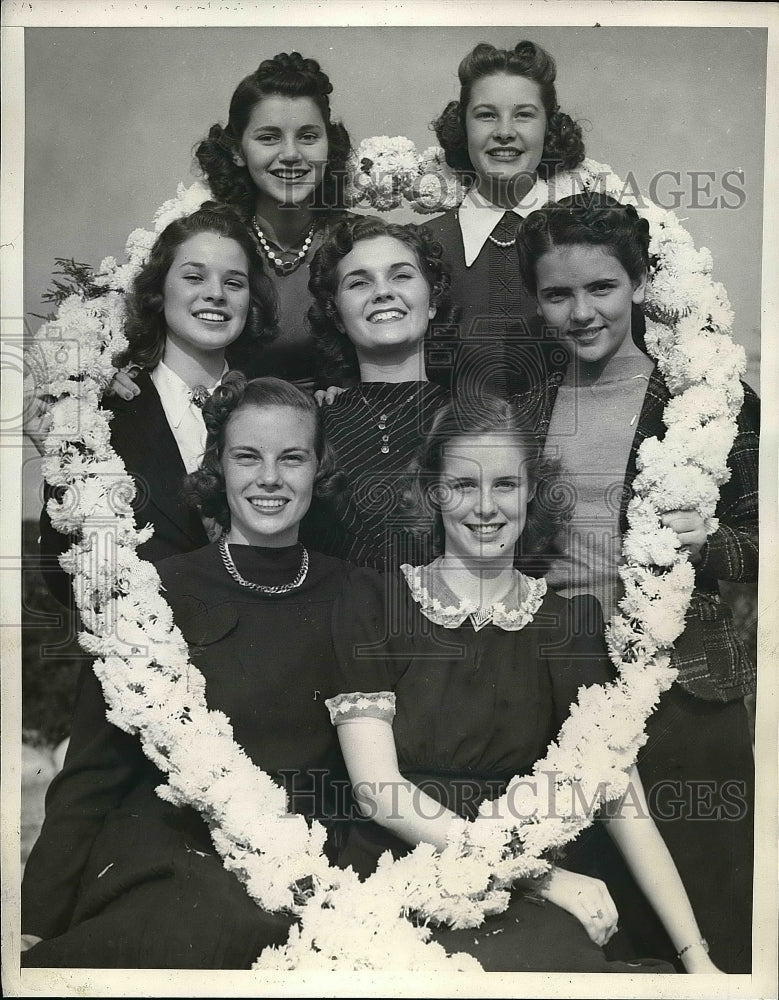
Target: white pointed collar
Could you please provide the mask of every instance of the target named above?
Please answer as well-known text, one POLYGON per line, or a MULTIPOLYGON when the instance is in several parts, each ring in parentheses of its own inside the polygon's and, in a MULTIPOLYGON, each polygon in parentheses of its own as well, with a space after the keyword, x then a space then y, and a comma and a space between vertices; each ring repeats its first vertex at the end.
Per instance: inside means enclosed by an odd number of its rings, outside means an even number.
MULTIPOLYGON (((466 266, 470 267, 481 251, 488 237, 504 213, 504 209, 491 203, 472 186, 459 206, 458 216, 463 242, 465 260, 466 266)), ((537 177, 535 184, 512 210, 519 218, 523 218, 531 212, 543 206, 549 199, 548 184, 543 180, 537 177)))
MULTIPOLYGON (((168 421, 172 427, 178 428, 192 403, 192 393, 189 387, 176 373, 161 360, 150 373, 150 377, 162 400, 168 421)), ((219 380, 210 388, 211 393, 220 384, 222 379, 229 369, 226 360, 219 380)))

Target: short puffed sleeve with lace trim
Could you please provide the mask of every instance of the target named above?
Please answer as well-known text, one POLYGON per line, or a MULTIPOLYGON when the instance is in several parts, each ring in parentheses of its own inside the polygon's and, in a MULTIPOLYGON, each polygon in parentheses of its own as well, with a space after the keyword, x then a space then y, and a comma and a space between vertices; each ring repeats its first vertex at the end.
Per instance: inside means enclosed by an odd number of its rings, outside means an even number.
POLYGON ((391 723, 395 715, 395 693, 384 691, 376 692, 353 692, 340 694, 330 699, 326 699, 325 703, 329 711, 332 724, 336 726, 355 719, 366 718, 374 718, 391 723))
POLYGON ((336 656, 335 684, 332 696, 327 702, 334 723, 362 715, 391 720, 394 716, 394 689, 410 663, 410 651, 395 641, 398 632, 397 589, 394 581, 370 569, 356 569, 349 576, 334 606, 332 623, 334 648, 336 656))

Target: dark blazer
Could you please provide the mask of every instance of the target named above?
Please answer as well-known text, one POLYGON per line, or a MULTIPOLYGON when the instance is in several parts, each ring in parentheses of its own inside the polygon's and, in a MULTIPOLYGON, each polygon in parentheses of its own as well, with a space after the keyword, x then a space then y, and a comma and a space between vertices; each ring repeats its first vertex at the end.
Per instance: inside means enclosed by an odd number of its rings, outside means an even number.
MULTIPOLYGON (((755 666, 734 626, 731 610, 721 602, 718 580, 750 582, 758 578, 758 472, 760 401, 752 389, 744 383, 744 400, 737 422, 737 435, 728 457, 729 481, 722 485, 716 511, 720 526, 704 544, 695 568, 695 587, 684 631, 674 644, 672 665, 679 669, 678 682, 689 692, 706 700, 725 701, 736 699, 754 691, 755 666)), ((656 366, 652 371, 631 448, 624 481, 620 515, 620 530, 627 531, 627 509, 637 471, 637 456, 640 445, 647 437, 664 437, 663 411, 671 395, 656 366)), ((546 435, 559 386, 565 374, 565 363, 560 361, 556 366, 549 363, 546 376, 529 392, 515 398, 531 415, 540 433, 546 435)))
MULTIPOLYGON (((142 371, 135 380, 141 393, 129 402, 115 396, 103 402, 104 408, 112 410, 111 443, 137 484, 134 506, 136 524, 141 527, 150 522, 154 528, 153 536, 137 549, 139 557, 154 562, 170 556, 190 551, 207 544, 209 540, 199 515, 181 503, 180 491, 186 472, 178 447, 165 415, 160 398, 148 372, 142 371)), ((40 521, 41 570, 52 594, 63 604, 70 605, 70 576, 60 568, 57 557, 68 549, 73 539, 54 528, 44 506, 40 521)), ((47 500, 54 493, 48 486, 45 495, 47 500)))

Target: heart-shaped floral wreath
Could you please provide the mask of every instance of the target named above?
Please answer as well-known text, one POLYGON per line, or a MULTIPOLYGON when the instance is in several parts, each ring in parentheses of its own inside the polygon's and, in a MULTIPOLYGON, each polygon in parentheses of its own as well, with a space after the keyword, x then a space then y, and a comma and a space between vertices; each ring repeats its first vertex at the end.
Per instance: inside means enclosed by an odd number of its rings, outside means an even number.
MULTIPOLYGON (((667 431, 662 441, 648 438, 640 448, 620 571, 626 593, 606 629, 606 641, 619 675, 612 684, 580 689, 577 704, 533 774, 556 773, 557 808, 552 815, 533 815, 536 802, 528 781, 514 779, 501 799, 485 803, 479 819, 455 823, 444 851, 422 844, 395 862, 387 853, 367 881, 329 864, 323 853, 325 828, 288 811, 285 793, 235 742, 229 718, 208 708, 203 676, 189 662, 187 646, 161 593, 157 570, 134 551, 151 533, 151 527, 136 528, 131 507, 135 484, 111 446, 109 415, 99 404, 114 371, 113 358, 124 346, 123 296, 161 230, 170 222, 197 209, 211 195, 202 182, 183 188, 157 211, 153 230, 135 230, 128 239, 126 263, 105 258, 94 281, 105 291, 93 298, 75 294, 62 301, 54 320, 40 327, 28 351, 28 367, 37 389, 55 397, 42 467, 46 481, 64 491, 47 505, 54 526, 79 538, 61 558, 62 567, 76 575, 83 648, 93 655, 113 725, 138 736, 146 754, 168 778, 156 792, 171 803, 196 807, 208 823, 216 849, 257 905, 271 911, 287 910, 299 916, 284 947, 265 949, 254 968, 313 970, 478 970, 480 964, 468 954, 449 955, 429 938, 428 920, 471 928, 507 906, 512 880, 546 872, 545 852, 574 838, 591 821, 595 807, 627 791, 627 773, 645 739, 645 721, 676 676, 668 651, 682 630, 694 582, 694 572, 674 533, 659 521, 683 482, 685 506, 699 511, 710 534, 717 528, 714 512, 743 397, 744 351, 728 337, 733 318, 724 287, 711 279, 711 254, 694 243, 675 215, 629 192, 609 167, 587 160, 574 172, 556 175, 551 196, 596 188, 632 204, 650 224, 652 268, 646 295, 647 346, 672 394, 663 416, 667 431)), ((376 137, 362 142, 351 160, 350 204, 387 212, 405 201, 422 214, 456 205, 464 192, 436 147, 419 154, 405 137, 376 137)))

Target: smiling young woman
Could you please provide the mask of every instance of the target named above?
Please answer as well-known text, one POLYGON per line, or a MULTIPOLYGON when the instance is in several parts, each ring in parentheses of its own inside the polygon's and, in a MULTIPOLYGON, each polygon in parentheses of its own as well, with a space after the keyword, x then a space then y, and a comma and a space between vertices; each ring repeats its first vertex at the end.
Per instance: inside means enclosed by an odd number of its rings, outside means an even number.
POLYGON ((314 302, 309 313, 311 325, 330 382, 358 381, 324 408, 325 425, 340 465, 349 479, 349 488, 335 499, 335 507, 324 522, 305 521, 306 536, 320 549, 360 565, 382 570, 395 567, 421 545, 404 530, 398 488, 403 474, 436 410, 448 399, 446 391, 427 380, 423 345, 432 318, 447 313, 448 276, 442 266, 440 248, 423 230, 366 216, 343 221, 332 229, 312 262, 310 288, 314 302))
MULTIPOLYGON (((348 814, 344 767, 323 699, 335 691, 336 632, 333 604, 356 571, 346 563, 306 549, 298 540, 299 522, 314 497, 338 488, 340 478, 325 440, 320 410, 308 394, 276 378, 248 380, 230 372, 203 408, 209 439, 202 465, 187 481, 187 497, 202 515, 216 520, 223 529, 221 540, 156 564, 174 619, 207 686, 209 708, 224 712, 243 751, 285 789, 290 810, 324 823, 328 831, 327 851, 334 857, 341 837, 341 822, 348 814)), ((31 946, 21 957, 25 967, 156 968, 249 968, 265 946, 283 944, 294 921, 290 914, 263 912, 215 851, 208 824, 195 808, 180 808, 155 793, 166 777, 142 751, 140 740, 109 724, 99 682, 90 667, 82 677, 65 765, 49 790, 45 823, 26 866, 23 887, 23 929, 31 946)))
MULTIPOLYGON (((447 541, 447 556, 451 564, 456 562, 464 568, 472 557, 484 561, 485 570, 489 557, 505 557, 513 551, 524 527, 528 503, 534 491, 526 475, 526 459, 521 448, 509 438, 504 441, 488 434, 457 438, 445 452, 441 473, 439 505, 443 531, 447 541)), ((478 600, 483 601, 492 596, 499 598, 506 590, 505 584, 498 583, 495 594, 489 595, 482 591, 485 573, 479 579, 478 600)), ((513 566, 513 555, 507 562, 513 566)))
MULTIPOLYGON (((353 823, 341 862, 366 875, 386 850, 400 857, 422 841, 444 850, 458 817, 475 817, 483 801, 501 797, 513 775, 527 776, 560 729, 581 687, 611 680, 598 602, 589 595, 566 600, 546 588, 546 580, 527 577, 513 566, 518 539, 531 552, 554 532, 550 487, 553 466, 520 410, 495 397, 459 398, 438 411, 420 447, 410 495, 421 524, 432 518, 440 554, 426 565, 404 565, 381 580, 367 578, 359 594, 345 594, 341 602, 343 649, 353 653, 341 658, 342 693, 328 702, 364 823, 353 823), (370 650, 369 656, 354 656, 354 649, 370 650)), ((553 867, 549 876, 514 887, 507 911, 470 930, 436 929, 432 936, 449 950, 464 950, 476 956, 487 971, 533 971, 626 973, 671 972, 671 966, 650 960, 631 963, 607 961, 601 949, 615 932, 619 914, 604 883, 564 867, 553 867)), ((651 818, 631 808, 619 819, 606 809, 601 817, 679 948, 701 937, 676 870, 651 818)), ((702 949, 686 950, 687 971, 717 972, 702 949)), ((633 804, 644 801, 639 778, 631 773, 633 804)), ((539 815, 549 815, 539 796, 539 815)))
POLYGON ((315 436, 316 425, 311 415, 298 410, 289 411, 281 406, 267 406, 255 412, 246 408, 235 414, 226 426, 222 458, 225 491, 231 513, 227 543, 280 547, 296 543, 299 523, 310 506, 318 465, 315 436))
POLYGON ((455 340, 444 357, 440 342, 430 341, 431 358, 444 359, 428 366, 431 378, 445 386, 475 394, 487 390, 504 396, 524 389, 539 369, 539 332, 534 302, 516 269, 515 240, 517 227, 524 215, 548 201, 548 184, 558 169, 573 170, 585 157, 580 127, 559 109, 555 87, 556 67, 550 54, 530 41, 521 41, 512 49, 500 49, 482 42, 464 57, 459 67, 460 99, 450 102, 433 125, 448 163, 470 187, 461 204, 425 224, 444 250, 444 259, 452 277, 453 303, 458 310, 455 340))
MULTIPOLYGON (((530 214, 518 234, 519 261, 527 286, 538 294, 538 309, 549 329, 558 335, 559 362, 520 404, 538 414, 548 453, 563 461, 568 488, 576 499, 572 517, 556 538, 547 579, 551 587, 568 597, 587 593, 596 595, 608 619, 625 593, 619 573, 628 505, 641 459, 638 451, 647 438, 664 438, 663 411, 672 395, 657 365, 634 341, 635 310, 642 303, 649 264, 650 226, 634 210, 601 193, 570 197, 530 214)), ((662 523, 686 553, 695 572, 695 584, 684 630, 674 643, 671 663, 680 673, 647 722, 647 741, 637 760, 664 837, 678 867, 715 962, 728 973, 748 973, 751 962, 754 762, 744 696, 755 690, 755 667, 720 596, 718 580, 755 581, 758 567, 758 493, 759 399, 746 384, 734 443, 725 460, 731 476, 720 489, 717 530, 708 536, 702 515, 685 507, 685 490, 662 515, 662 523), (668 787, 673 788, 674 808, 668 809, 668 787), (700 788, 706 787, 706 805, 700 805, 700 788)), ((619 888, 625 911, 622 926, 638 952, 673 957, 673 948, 646 910, 620 863, 600 845, 591 847, 592 868, 619 888)), ((690 434, 716 435, 714 421, 690 434)))
MULTIPOLYGON (((153 561, 207 544, 207 525, 180 501, 180 488, 186 474, 197 468, 205 446, 207 432, 200 407, 228 369, 227 356, 238 366, 243 358, 255 356, 274 335, 276 313, 273 293, 245 226, 229 207, 207 203, 196 212, 170 224, 158 237, 128 296, 125 331, 129 345, 116 363, 137 366, 136 395, 127 400, 116 395, 107 402, 113 412, 110 442, 138 483, 135 507, 137 524, 152 523, 155 534, 139 547, 139 556, 153 561)), ((68 548, 72 539, 53 528, 44 505, 41 517, 42 571, 51 590, 64 605, 71 602, 71 581, 58 564, 58 556, 68 548)))
POLYGON ((640 273, 634 279, 615 256, 598 246, 579 245, 554 248, 540 258, 536 265, 539 309, 546 323, 560 334, 571 348, 576 358, 585 363, 608 363, 611 359, 630 356, 646 358, 631 337, 632 307, 643 302, 646 283, 646 272, 640 273))
POLYGON ((183 376, 185 381, 193 381, 207 388, 218 380, 224 369, 224 351, 238 338, 245 324, 250 298, 248 264, 245 253, 240 245, 213 232, 206 231, 190 237, 178 247, 163 284, 164 316, 167 329, 161 364, 183 376))
POLYGON ((338 263, 336 276, 337 285, 334 301, 339 329, 347 332, 359 363, 362 381, 374 381, 371 377, 379 367, 386 380, 389 368, 394 368, 400 381, 415 380, 422 375, 420 330, 423 336, 436 311, 416 249, 389 235, 378 235, 357 241, 351 251, 338 263))
POLYGON ((248 375, 276 375, 309 390, 320 382, 313 342, 305 320, 310 301, 308 290, 308 267, 329 226, 347 215, 343 206, 343 179, 351 143, 345 127, 332 119, 330 107, 331 82, 317 61, 292 51, 265 60, 237 85, 231 99, 227 126, 213 125, 207 138, 199 144, 195 153, 215 198, 234 206, 254 235, 256 252, 263 258, 279 302, 279 336, 251 361, 246 370, 248 375))

